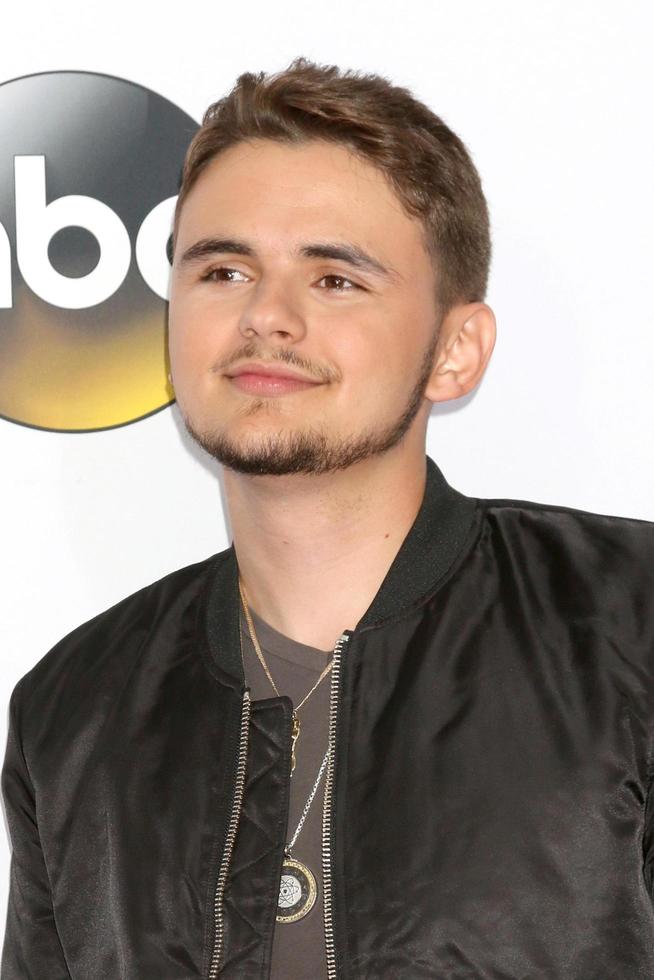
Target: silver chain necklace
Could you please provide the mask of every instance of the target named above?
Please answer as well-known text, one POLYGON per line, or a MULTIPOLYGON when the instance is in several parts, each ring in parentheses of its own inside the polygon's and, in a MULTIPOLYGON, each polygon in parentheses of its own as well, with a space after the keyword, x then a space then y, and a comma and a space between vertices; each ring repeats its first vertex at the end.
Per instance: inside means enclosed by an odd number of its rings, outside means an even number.
MULTIPOLYGON (((278 909, 275 921, 286 923, 297 921, 307 915, 314 906, 317 896, 317 887, 315 875, 305 864, 292 857, 291 851, 295 844, 308 814, 330 756, 329 747, 323 759, 310 794, 305 804, 299 821, 291 840, 285 845, 278 899, 278 909)), ((277 695, 280 696, 260 647, 250 612, 243 584, 239 578, 239 589, 250 637, 256 653, 277 695)), ((292 755, 291 778, 295 767, 295 744, 299 735, 300 724, 297 712, 331 669, 331 661, 309 692, 293 711, 292 734, 292 755)), ((242 643, 240 652, 243 658, 242 643)))
POLYGON ((314 874, 306 865, 291 856, 291 850, 295 843, 308 813, 330 755, 329 748, 323 759, 311 793, 304 807, 302 815, 291 841, 285 847, 278 901, 277 921, 287 923, 296 921, 304 917, 311 909, 315 903, 317 895, 317 886, 314 874))
POLYGON ((305 804, 302 814, 292 838, 287 844, 284 852, 289 856, 292 848, 296 841, 310 808, 316 793, 325 768, 328 762, 330 751, 328 748, 323 759, 311 793, 305 804))

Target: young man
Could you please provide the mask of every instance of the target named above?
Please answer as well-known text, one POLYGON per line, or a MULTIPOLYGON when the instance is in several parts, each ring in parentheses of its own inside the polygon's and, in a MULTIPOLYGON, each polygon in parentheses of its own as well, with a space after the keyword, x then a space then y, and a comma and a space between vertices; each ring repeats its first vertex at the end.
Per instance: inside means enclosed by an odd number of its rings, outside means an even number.
POLYGON ((204 978, 524 980, 651 980, 654 970, 652 765, 654 624, 654 524, 530 502, 473 498, 452 489, 424 449, 431 404, 468 393, 482 378, 495 341, 494 315, 484 301, 490 254, 487 210, 478 176, 462 142, 425 106, 379 77, 345 73, 299 59, 277 76, 242 74, 230 95, 209 109, 188 153, 176 215, 169 326, 172 379, 185 424, 198 442, 221 463, 234 543, 219 555, 168 575, 73 631, 20 680, 13 693, 3 788, 14 851, 2 978, 204 978))

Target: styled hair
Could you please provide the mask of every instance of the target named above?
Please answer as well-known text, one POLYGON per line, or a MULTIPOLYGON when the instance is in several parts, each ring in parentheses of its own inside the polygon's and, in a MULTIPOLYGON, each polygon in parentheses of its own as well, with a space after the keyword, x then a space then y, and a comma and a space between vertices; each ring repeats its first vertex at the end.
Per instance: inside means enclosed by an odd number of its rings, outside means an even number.
POLYGON ((294 145, 317 139, 343 145, 383 173, 409 216, 420 218, 425 234, 425 245, 436 269, 438 284, 436 299, 443 316, 454 304, 484 300, 486 294, 491 255, 489 214, 479 175, 463 142, 444 122, 406 88, 395 86, 382 76, 341 69, 332 65, 320 65, 299 56, 285 69, 274 74, 242 72, 229 94, 209 106, 186 154, 175 212, 172 245, 174 251, 181 210, 188 194, 209 162, 226 149, 241 142, 263 139, 294 145))

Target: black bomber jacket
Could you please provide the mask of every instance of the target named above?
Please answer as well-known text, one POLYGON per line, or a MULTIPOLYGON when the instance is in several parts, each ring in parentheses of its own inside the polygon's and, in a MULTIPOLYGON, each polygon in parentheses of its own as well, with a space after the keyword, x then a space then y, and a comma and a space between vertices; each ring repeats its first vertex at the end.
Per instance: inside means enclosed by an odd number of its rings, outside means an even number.
MULTIPOLYGON (((337 642, 331 679, 330 760, 322 806, 325 946, 329 978, 343 980, 646 980, 654 979, 654 805, 653 801, 654 523, 527 501, 477 499, 453 490, 429 457, 423 506, 368 610, 337 642)), ((239 647, 237 566, 233 547, 166 576, 73 630, 20 679, 12 693, 2 787, 13 851, 1 980, 256 980, 268 978, 289 797, 291 701, 287 696, 252 702, 244 683, 239 647)))

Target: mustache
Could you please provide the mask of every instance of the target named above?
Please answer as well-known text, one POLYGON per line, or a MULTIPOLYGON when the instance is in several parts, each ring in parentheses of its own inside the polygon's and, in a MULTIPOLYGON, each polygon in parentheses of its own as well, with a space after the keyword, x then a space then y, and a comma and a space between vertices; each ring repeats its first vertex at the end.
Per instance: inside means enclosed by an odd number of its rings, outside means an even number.
POLYGON ((249 341, 226 358, 215 363, 210 370, 216 373, 224 373, 232 366, 243 361, 255 360, 267 363, 279 362, 296 368, 319 381, 328 383, 341 380, 341 374, 335 368, 324 365, 317 365, 306 359, 292 349, 280 348, 267 352, 253 342, 249 341))

